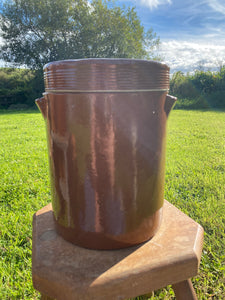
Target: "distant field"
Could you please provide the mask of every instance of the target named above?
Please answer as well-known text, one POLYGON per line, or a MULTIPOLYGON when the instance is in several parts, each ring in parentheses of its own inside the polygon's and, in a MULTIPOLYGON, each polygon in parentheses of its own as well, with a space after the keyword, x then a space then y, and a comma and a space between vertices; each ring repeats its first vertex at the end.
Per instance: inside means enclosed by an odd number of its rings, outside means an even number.
MULTIPOLYGON (((205 241, 199 275, 192 280, 199 299, 225 299, 225 150, 225 112, 201 111, 193 111, 173 110, 169 118, 167 137, 167 154, 166 175, 165 198, 202 225, 205 230, 205 241)), ((44 122, 41 114, 36 112, 6 113, 1 112, 0 117, 0 249, 1 258, 0 263, 0 299, 39 299, 39 294, 32 288, 31 270, 32 214, 51 201, 48 168, 47 149, 44 122)), ((155 292, 155 299, 174 299, 173 290, 169 288, 155 292)))

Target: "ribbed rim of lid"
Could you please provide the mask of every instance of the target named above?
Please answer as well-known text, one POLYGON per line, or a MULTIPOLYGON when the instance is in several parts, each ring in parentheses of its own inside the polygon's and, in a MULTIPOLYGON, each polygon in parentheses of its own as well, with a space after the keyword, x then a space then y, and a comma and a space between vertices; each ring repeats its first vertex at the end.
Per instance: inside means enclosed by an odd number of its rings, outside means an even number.
POLYGON ((56 90, 63 91, 114 91, 147 90, 169 90, 169 67, 164 63, 153 61, 133 59, 80 59, 78 60, 70 60, 58 61, 49 63, 44 66, 44 78, 46 91, 56 90))

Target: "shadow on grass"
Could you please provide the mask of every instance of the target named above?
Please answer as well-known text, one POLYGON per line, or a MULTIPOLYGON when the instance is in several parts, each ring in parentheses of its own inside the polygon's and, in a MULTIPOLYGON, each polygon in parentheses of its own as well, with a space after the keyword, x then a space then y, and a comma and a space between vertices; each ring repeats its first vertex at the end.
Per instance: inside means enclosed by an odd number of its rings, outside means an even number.
POLYGON ((181 107, 177 107, 175 108, 174 109, 174 110, 179 111, 179 110, 188 111, 204 112, 214 112, 223 113, 225 112, 225 108, 200 108, 196 109, 192 108, 185 107, 187 108, 181 107))
POLYGON ((41 112, 37 109, 39 108, 34 108, 36 107, 28 109, 22 110, 4 109, 0 109, 0 115, 7 114, 35 114, 33 113, 37 114, 35 113, 39 114, 41 112))

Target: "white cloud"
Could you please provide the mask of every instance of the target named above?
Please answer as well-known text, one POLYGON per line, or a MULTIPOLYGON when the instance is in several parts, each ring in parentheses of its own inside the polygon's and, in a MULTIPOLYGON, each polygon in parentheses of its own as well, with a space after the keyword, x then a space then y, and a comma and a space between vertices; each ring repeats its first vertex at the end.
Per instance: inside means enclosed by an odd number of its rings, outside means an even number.
POLYGON ((208 0, 208 4, 214 11, 219 13, 225 16, 225 9, 224 0, 208 0))
POLYGON ((170 0, 140 0, 141 5, 149 7, 151 9, 157 8, 158 6, 166 4, 172 4, 172 1, 170 0))
POLYGON ((225 64, 225 55, 224 57, 225 49, 225 44, 215 41, 212 43, 208 43, 205 41, 188 41, 170 40, 168 41, 162 42, 159 53, 163 58, 165 62, 169 65, 171 69, 171 73, 176 71, 191 72, 197 69, 202 68, 205 70, 217 71, 220 66, 225 64))

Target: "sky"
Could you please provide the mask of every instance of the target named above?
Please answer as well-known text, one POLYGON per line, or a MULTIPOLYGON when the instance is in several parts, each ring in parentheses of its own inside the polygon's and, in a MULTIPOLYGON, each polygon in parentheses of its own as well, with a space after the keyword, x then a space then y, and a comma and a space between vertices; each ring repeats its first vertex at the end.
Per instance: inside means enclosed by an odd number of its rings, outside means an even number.
POLYGON ((146 30, 153 28, 154 32, 160 37, 161 43, 160 47, 157 52, 162 58, 171 68, 171 74, 177 71, 188 72, 192 72, 197 69, 217 71, 221 65, 225 64, 225 0, 120 0, 115 1, 116 5, 134 6, 143 26, 146 30))
POLYGON ((163 59, 170 67, 172 73, 176 71, 191 72, 198 69, 217 71, 221 65, 225 64, 225 0, 125 0, 118 3, 121 5, 123 4, 136 7, 136 11, 145 29, 153 28, 154 32, 160 37, 161 45, 158 52, 163 59))

